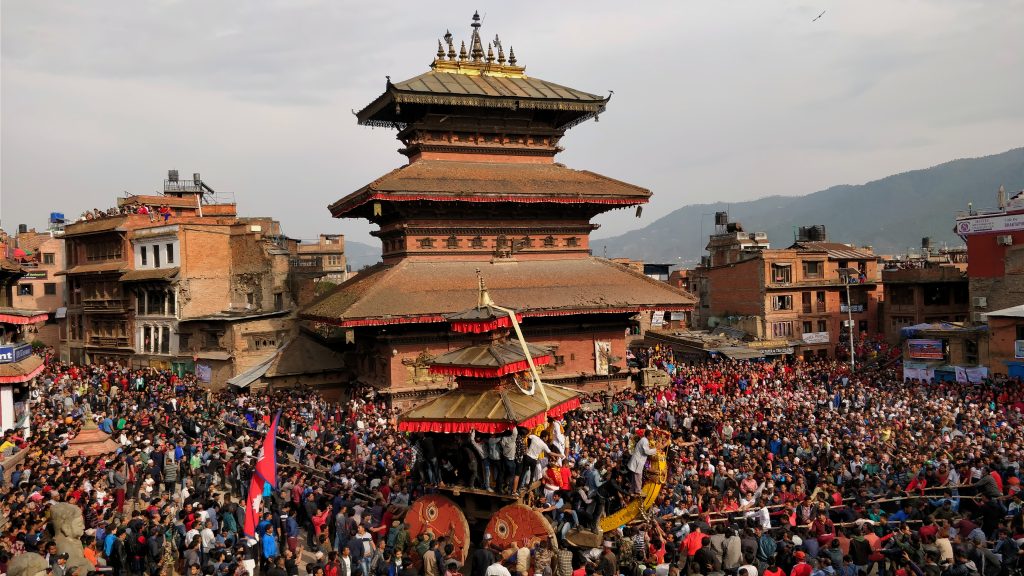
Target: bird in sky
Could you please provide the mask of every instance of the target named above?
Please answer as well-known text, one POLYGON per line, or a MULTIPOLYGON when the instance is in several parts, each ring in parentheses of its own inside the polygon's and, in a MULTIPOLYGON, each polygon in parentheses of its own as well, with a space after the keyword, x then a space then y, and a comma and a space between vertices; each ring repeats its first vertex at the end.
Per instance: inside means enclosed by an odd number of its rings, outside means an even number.
POLYGON ((816 22, 817 21, 825 14, 826 10, 823 10, 820 14, 813 19, 812 22, 816 22))

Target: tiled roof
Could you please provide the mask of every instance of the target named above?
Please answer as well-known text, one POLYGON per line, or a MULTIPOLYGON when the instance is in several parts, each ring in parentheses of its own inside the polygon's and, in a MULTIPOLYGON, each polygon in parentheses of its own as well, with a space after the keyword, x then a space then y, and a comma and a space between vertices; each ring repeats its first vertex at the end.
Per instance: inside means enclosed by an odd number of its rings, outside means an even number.
MULTIPOLYGON (((529 396, 518 391, 498 388, 488 389, 457 389, 429 401, 399 416, 400 429, 412 429, 418 424, 436 423, 441 426, 435 430, 439 432, 454 431, 444 427, 444 423, 456 424, 466 422, 481 424, 523 423, 538 415, 546 413, 543 397, 539 392, 529 396)), ((557 385, 545 384, 545 392, 552 408, 574 401, 578 404, 578 392, 557 385)))
POLYGON ((300 333, 284 345, 275 356, 266 373, 266 377, 274 377, 301 374, 313 374, 329 372, 340 372, 346 370, 342 354, 326 346, 308 334, 300 333))
POLYGON ((368 201, 379 199, 398 201, 422 200, 488 202, 542 202, 605 203, 627 205, 645 203, 651 195, 650 190, 588 171, 571 169, 559 164, 519 164, 496 162, 471 162, 436 160, 420 160, 394 170, 331 205, 331 212, 336 217, 343 217, 346 212, 368 201))
POLYGON ((648 309, 669 310, 685 310, 693 308, 694 300, 688 293, 603 259, 588 257, 583 259, 503 261, 492 263, 465 261, 417 261, 407 259, 393 265, 380 264, 365 271, 307 307, 300 313, 303 317, 342 326, 378 325, 397 323, 445 322, 445 315, 463 311, 476 305, 479 293, 477 269, 481 271, 492 298, 503 306, 518 310, 524 317, 567 314, 635 312, 648 309))
POLYGON ((575 124, 603 111, 608 101, 608 97, 603 97, 533 77, 480 74, 459 74, 433 70, 407 80, 396 83, 388 82, 385 92, 356 114, 360 124, 382 125, 386 122, 400 122, 403 118, 396 108, 400 109, 402 104, 413 104, 443 106, 459 106, 483 108, 555 110, 582 113, 565 117, 569 124, 575 124))
POLYGON ((98 273, 107 272, 119 272, 124 270, 126 263, 122 261, 117 260, 90 264, 84 264, 72 267, 63 272, 65 274, 98 273))
POLYGON ((33 354, 17 362, 0 364, 0 382, 5 383, 18 383, 27 381, 43 370, 43 359, 37 355, 33 354))
POLYGON ((157 280, 169 280, 178 274, 180 268, 176 267, 170 268, 146 269, 128 271, 121 275, 120 280, 127 282, 157 280))
MULTIPOLYGON (((438 356, 431 360, 431 365, 444 366, 465 366, 499 368, 511 364, 526 361, 519 339, 493 342, 488 345, 474 345, 454 350, 438 356)), ((531 358, 539 358, 551 353, 550 349, 528 343, 527 347, 530 352, 531 358)))
POLYGON ((829 259, 856 260, 873 260, 877 257, 872 253, 850 245, 834 242, 797 242, 791 248, 803 250, 827 252, 829 259))

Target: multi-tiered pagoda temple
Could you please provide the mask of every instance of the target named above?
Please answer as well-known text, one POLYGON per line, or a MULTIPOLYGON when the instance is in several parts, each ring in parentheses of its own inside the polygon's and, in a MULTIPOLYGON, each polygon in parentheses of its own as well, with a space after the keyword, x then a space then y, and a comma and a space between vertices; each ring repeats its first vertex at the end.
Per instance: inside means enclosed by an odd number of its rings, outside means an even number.
POLYGON ((571 169, 554 161, 566 130, 603 113, 610 99, 529 76, 500 38, 484 42, 478 16, 474 14, 469 42, 456 43, 451 33, 444 34, 428 72, 402 82, 387 81, 384 93, 356 114, 360 124, 396 129, 409 163, 386 174, 329 206, 336 218, 364 218, 378 225, 384 262, 362 272, 304 310, 303 317, 347 330, 348 362, 361 380, 391 394, 400 403, 420 400, 452 386, 452 377, 428 370, 436 356, 469 345, 470 337, 448 332, 446 316, 473 306, 477 298, 477 272, 480 268, 494 299, 520 312, 526 339, 553 351, 543 374, 545 382, 583 387, 623 385, 626 335, 654 312, 691 310, 695 300, 688 294, 590 253, 590 233, 598 227, 590 219, 611 209, 634 207, 648 202, 649 190, 589 171, 571 169))

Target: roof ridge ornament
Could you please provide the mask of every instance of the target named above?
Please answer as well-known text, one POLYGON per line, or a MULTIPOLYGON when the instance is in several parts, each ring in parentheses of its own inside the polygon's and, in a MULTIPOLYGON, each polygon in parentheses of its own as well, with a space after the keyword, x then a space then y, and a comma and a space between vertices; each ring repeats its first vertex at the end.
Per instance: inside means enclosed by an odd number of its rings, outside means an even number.
POLYGON ((525 78, 525 67, 518 66, 514 51, 510 49, 507 58, 503 43, 496 33, 493 42, 489 42, 485 51, 480 31, 483 19, 476 10, 472 18, 470 39, 460 41, 460 50, 456 52, 453 34, 448 29, 439 42, 437 52, 430 66, 434 72, 439 72, 480 76, 485 75, 497 77, 525 78))

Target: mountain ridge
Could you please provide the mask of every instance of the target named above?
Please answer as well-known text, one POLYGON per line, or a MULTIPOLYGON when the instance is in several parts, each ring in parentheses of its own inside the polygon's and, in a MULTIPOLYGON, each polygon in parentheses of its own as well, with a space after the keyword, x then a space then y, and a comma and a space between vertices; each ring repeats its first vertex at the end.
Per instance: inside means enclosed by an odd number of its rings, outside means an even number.
POLYGON ((1024 188, 1024 146, 984 157, 955 159, 931 167, 906 171, 860 184, 841 184, 801 196, 773 196, 742 202, 722 202, 684 205, 641 228, 608 238, 591 239, 592 251, 614 257, 626 257, 652 262, 692 265, 698 262, 713 226, 712 212, 729 211, 730 222, 740 222, 748 232, 766 231, 772 247, 787 247, 792 241, 796 227, 820 224, 825 225, 830 241, 872 246, 878 254, 901 253, 920 244, 921 238, 930 237, 934 245, 962 245, 952 229, 956 211, 966 209, 969 201, 980 209, 996 207, 996 192, 1001 184, 1011 194, 1024 188))

